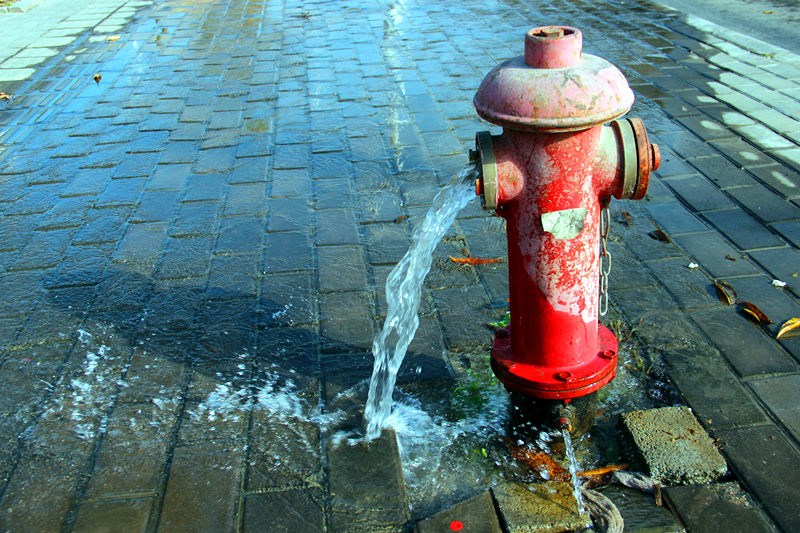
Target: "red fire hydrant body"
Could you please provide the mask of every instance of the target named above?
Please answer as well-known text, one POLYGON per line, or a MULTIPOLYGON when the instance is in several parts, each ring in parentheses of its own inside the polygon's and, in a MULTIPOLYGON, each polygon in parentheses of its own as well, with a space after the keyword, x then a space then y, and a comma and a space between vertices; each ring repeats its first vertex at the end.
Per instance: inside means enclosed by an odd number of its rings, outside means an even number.
POLYGON ((615 377, 618 345, 613 333, 598 323, 601 213, 612 197, 640 199, 646 192, 650 171, 659 167, 658 147, 650 144, 640 119, 616 120, 629 110, 634 96, 621 72, 605 60, 581 53, 581 32, 569 27, 535 28, 526 34, 525 55, 502 63, 486 76, 473 101, 480 116, 504 128, 503 135, 477 134, 477 155, 482 170, 477 189, 486 206, 507 220, 510 303, 510 326, 497 332, 491 355, 492 369, 508 389, 539 399, 568 401, 596 391, 615 377))

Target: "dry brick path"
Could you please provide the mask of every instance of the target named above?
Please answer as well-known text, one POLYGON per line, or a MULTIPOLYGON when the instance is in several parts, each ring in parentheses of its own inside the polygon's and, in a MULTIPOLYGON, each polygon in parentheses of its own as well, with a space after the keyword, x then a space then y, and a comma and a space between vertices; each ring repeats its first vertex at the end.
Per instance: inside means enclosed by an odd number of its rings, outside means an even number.
MULTIPOLYGON (((215 410, 211 399, 243 404, 293 381, 300 401, 335 411, 344 400, 337 395, 370 376, 369 345, 386 307, 382 282, 410 244, 410 232, 440 186, 462 167, 476 132, 488 126, 477 119, 470 101, 483 76, 497 63, 522 53, 522 34, 533 26, 568 23, 583 30, 585 50, 619 64, 637 94, 633 115, 643 117, 664 158, 646 201, 614 204, 612 310, 608 320, 624 322, 653 361, 662 361, 676 389, 722 446, 735 473, 772 522, 785 532, 800 530, 800 412, 798 408, 800 339, 774 340, 777 325, 759 329, 716 299, 710 280, 724 279, 777 322, 800 315, 800 205, 800 58, 772 47, 640 2, 457 2, 140 1, 76 2, 68 14, 59 2, 47 2, 23 15, 0 14, 0 91, 16 96, 0 103, 0 519, 2 531, 98 531, 110 523, 123 523, 128 531, 395 531, 410 520, 392 438, 365 447, 333 447, 309 420, 268 409, 215 410), (648 237, 657 226, 672 239, 668 244, 648 237)), ((465 210, 438 251, 425 290, 420 329, 404 379, 452 379, 475 354, 486 354, 487 322, 501 317, 507 293, 505 265, 450 266, 446 255, 504 256, 502 224, 474 203, 465 210)))

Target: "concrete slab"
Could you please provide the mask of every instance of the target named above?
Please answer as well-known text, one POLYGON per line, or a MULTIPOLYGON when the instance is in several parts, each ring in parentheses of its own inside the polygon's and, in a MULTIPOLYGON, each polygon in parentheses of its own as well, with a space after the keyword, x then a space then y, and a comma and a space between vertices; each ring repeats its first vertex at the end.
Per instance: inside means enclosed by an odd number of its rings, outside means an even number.
POLYGON ((711 482, 727 474, 727 464, 706 432, 700 425, 689 408, 679 406, 626 413, 622 415, 623 426, 650 476, 667 485, 711 482))
POLYGON ((545 484, 531 484, 511 483, 492 488, 502 521, 508 533, 559 533, 584 529, 592 523, 588 513, 579 515, 576 501, 569 483, 550 482, 545 484))
POLYGON ((440 533, 456 531, 462 531, 472 533, 503 533, 499 521, 492 496, 490 492, 485 492, 456 505, 420 522, 415 529, 415 533, 440 533))

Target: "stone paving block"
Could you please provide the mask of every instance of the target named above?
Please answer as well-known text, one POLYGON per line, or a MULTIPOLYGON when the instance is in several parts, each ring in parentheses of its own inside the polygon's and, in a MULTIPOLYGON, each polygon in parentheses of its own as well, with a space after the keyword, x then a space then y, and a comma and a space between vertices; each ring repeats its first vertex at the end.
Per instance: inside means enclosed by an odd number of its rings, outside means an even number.
POLYGON ((798 375, 788 375, 748 381, 748 383, 760 400, 780 423, 785 426, 795 439, 800 439, 800 415, 797 411, 794 400, 800 390, 800 380, 798 375))
POLYGON ((311 269, 313 264, 311 247, 306 234, 292 232, 269 233, 264 236, 264 254, 265 258, 264 273, 311 269))
POLYGON ((97 202, 97 206, 136 205, 145 184, 145 177, 122 179, 113 179, 109 181, 105 189, 98 198, 97 202))
POLYGON ((164 191, 146 191, 142 193, 137 207, 130 220, 136 223, 143 223, 164 222, 172 220, 178 211, 180 198, 181 195, 179 191, 170 190, 164 191))
POLYGON ((188 528, 200 532, 233 532, 236 526, 236 515, 238 510, 239 466, 241 451, 237 449, 225 449, 220 446, 206 445, 179 447, 174 450, 171 467, 158 525, 159 531, 184 531, 188 528))
POLYGON ((497 503, 500 518, 509 533, 536 532, 554 532, 583 530, 592 524, 588 513, 579 514, 577 505, 569 483, 550 482, 545 484, 532 484, 508 483, 493 487, 492 492, 497 503))
POLYGON ((799 209, 764 187, 756 186, 731 189, 728 192, 733 198, 760 219, 767 223, 796 218, 800 218, 800 209, 799 209))
POLYGON ((735 204, 707 180, 699 175, 689 176, 669 179, 664 182, 673 190, 689 205, 695 210, 700 212, 710 210, 730 207, 734 207, 735 204))
POLYGON ((753 185, 757 182, 745 172, 726 160, 724 157, 709 157, 707 158, 696 158, 691 161, 692 165, 716 185, 723 189, 740 186, 753 185))
POLYGON ((246 217, 237 217, 225 218, 220 222, 219 233, 219 237, 216 244, 215 252, 219 254, 224 254, 250 252, 256 252, 262 249, 264 223, 257 219, 244 216, 246 217))
POLYGON ((676 236, 674 240, 683 248, 705 269, 715 278, 753 274, 759 273, 755 267, 737 251, 722 240, 716 233, 704 233, 692 235, 676 236))
POLYGON ((228 193, 223 212, 223 216, 248 216, 259 218, 263 216, 266 212, 266 183, 247 183, 231 185, 228 189, 228 193))
POLYGON ((796 365, 771 341, 754 325, 731 309, 724 309, 719 311, 713 311, 692 313, 691 317, 703 331, 716 345, 720 350, 725 358, 741 377, 746 377, 779 372, 793 372, 796 365))
POLYGON ((317 230, 315 234, 316 245, 351 244, 359 244, 361 239, 355 211, 326 210, 316 212, 316 224, 317 230))
POLYGON ((67 229, 39 231, 35 232, 30 240, 17 255, 17 260, 10 265, 6 270, 27 270, 48 268, 56 266, 63 256, 77 228, 69 228, 67 229))
MULTIPOLYGON (((682 309, 687 310, 710 308, 718 308, 722 306, 715 294, 711 282, 706 275, 697 269, 689 269, 684 259, 665 259, 667 260, 647 262, 647 266, 655 275, 682 309)), ((617 257, 614 256, 615 264, 618 264, 617 257)))
POLYGON ((219 207, 217 203, 195 202, 190 203, 182 203, 175 221, 171 226, 169 232, 171 237, 194 237, 202 235, 211 235, 217 227, 219 207))
POLYGON ((710 141, 710 144, 719 150, 725 156, 741 167, 747 168, 751 166, 772 163, 774 160, 760 150, 744 140, 740 139, 725 139, 710 141))
POLYGON ((366 294, 358 293, 340 293, 321 294, 319 298, 320 311, 320 329, 322 348, 324 352, 349 351, 371 348, 374 335, 373 309, 369 298, 366 294))
POLYGON ((797 280, 800 267, 796 267, 800 261, 800 253, 788 247, 774 249, 753 251, 748 254, 756 261, 774 278, 787 283, 787 288, 792 290, 797 294, 800 289, 800 285, 797 280))
POLYGON ((160 278, 170 278, 203 277, 208 271, 211 258, 210 253, 214 245, 213 238, 206 236, 171 238, 167 241, 162 259, 158 267, 155 277, 160 278))
POLYGON ((685 233, 694 233, 707 231, 708 227, 699 219, 679 203, 674 202, 647 206, 647 211, 656 222, 661 229, 669 236, 685 233))
POLYGON ((724 235, 734 243, 740 250, 746 250, 759 248, 780 247, 786 245, 783 241, 767 228, 740 209, 727 209, 723 210, 706 212, 703 216, 724 235))
POLYGON ((796 247, 800 247, 800 221, 792 221, 788 222, 773 223, 772 226, 779 234, 796 247))
POLYGON ((692 159, 697 157, 701 157, 717 155, 716 151, 708 144, 701 141, 695 136, 687 132, 682 134, 672 134, 668 136, 655 136, 659 143, 663 144, 685 159, 692 159))
POLYGON ((317 250, 319 288, 320 292, 339 291, 361 291, 367 289, 366 266, 361 248, 356 246, 319 246, 317 250))
POLYGON ((487 305, 489 301, 485 291, 481 285, 468 286, 432 291, 435 306, 441 322, 447 347, 451 349, 458 346, 471 345, 487 346, 491 343, 492 337, 491 332, 486 324, 500 320, 505 313, 504 309, 489 309, 487 305))
POLYGON ((710 483, 727 474, 727 465, 710 438, 697 421, 689 408, 679 406, 630 412, 622 414, 622 422, 639 458, 643 463, 651 477, 667 485, 677 484, 710 483))
POLYGON ((418 523, 415 528, 415 533, 437 533, 449 530, 462 530, 478 533, 501 533, 502 531, 498 518, 491 493, 485 492, 438 513, 418 523))
POLYGON ((293 272, 266 274, 260 277, 261 295, 260 307, 268 316, 263 319, 269 324, 276 323, 280 325, 309 324, 316 321, 316 298, 312 296, 312 292, 316 287, 316 280, 312 280, 310 272, 293 272))
POLYGON ((136 268, 142 273, 152 272, 161 256, 163 251, 163 246, 168 230, 168 224, 164 222, 156 222, 152 223, 128 225, 126 232, 113 256, 113 260, 136 268))
POLYGON ((328 445, 330 485, 330 505, 328 530, 334 532, 361 532, 402 529, 410 518, 395 433, 385 429, 382 436, 368 443, 328 445))
POLYGON ((115 525, 124 524, 126 530, 132 533, 145 533, 148 529, 151 517, 154 513, 155 505, 155 498, 137 498, 135 499, 123 499, 108 501, 86 502, 80 506, 72 531, 79 533, 97 533, 113 531, 115 525))
POLYGON ((291 533, 299 531, 310 532, 324 532, 324 499, 321 491, 312 489, 297 489, 277 492, 246 495, 244 503, 244 532, 251 533, 266 531, 278 533, 291 533))
POLYGON ((404 224, 367 224, 363 226, 364 229, 368 260, 372 264, 391 264, 399 262, 408 250, 411 242, 404 224))
POLYGON ((725 430, 717 432, 724 453, 728 458, 739 479, 748 491, 784 531, 793 531, 800 527, 800 516, 798 516, 796 503, 800 497, 799 473, 795 466, 800 460, 800 456, 773 425, 761 426, 725 430))
POLYGON ((704 140, 712 140, 728 138, 736 136, 726 126, 712 119, 699 116, 678 117, 677 121, 704 140))
POLYGON ((782 165, 772 164, 774 165, 761 166, 748 169, 765 183, 788 198, 795 198, 800 196, 800 174, 782 165))
POLYGON ((773 530, 767 519, 760 512, 748 494, 741 489, 737 483, 731 482, 709 485, 698 485, 667 487, 663 490, 667 500, 683 523, 690 531, 699 533, 726 532, 734 533, 757 532, 767 533, 773 530))

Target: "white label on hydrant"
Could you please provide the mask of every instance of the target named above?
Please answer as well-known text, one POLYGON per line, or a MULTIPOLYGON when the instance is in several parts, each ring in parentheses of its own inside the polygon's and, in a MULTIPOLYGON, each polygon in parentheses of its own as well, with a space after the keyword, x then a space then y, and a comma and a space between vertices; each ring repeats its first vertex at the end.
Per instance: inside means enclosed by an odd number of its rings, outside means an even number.
POLYGON ((576 208, 563 210, 542 214, 541 219, 544 231, 550 233, 557 239, 572 239, 578 236, 583 231, 585 223, 585 218, 588 212, 586 207, 576 208))

